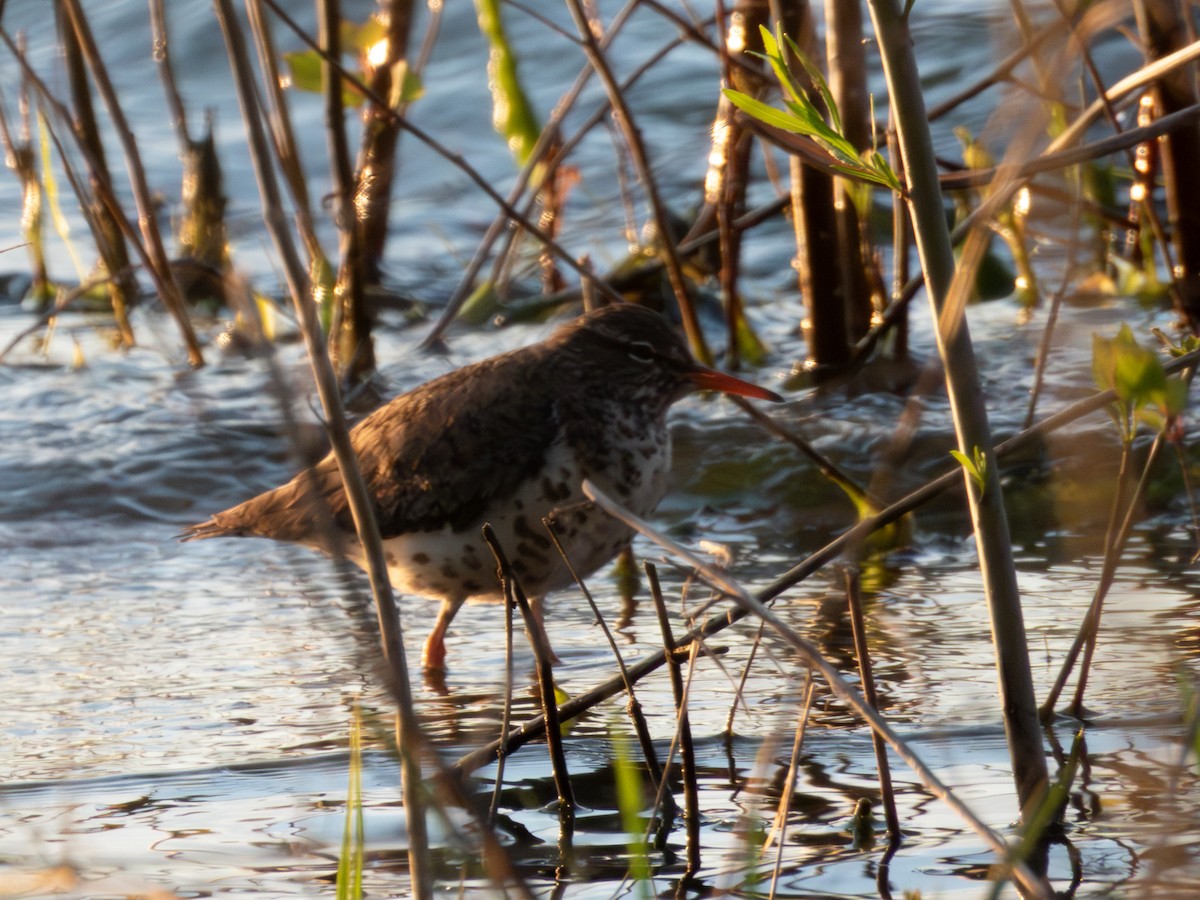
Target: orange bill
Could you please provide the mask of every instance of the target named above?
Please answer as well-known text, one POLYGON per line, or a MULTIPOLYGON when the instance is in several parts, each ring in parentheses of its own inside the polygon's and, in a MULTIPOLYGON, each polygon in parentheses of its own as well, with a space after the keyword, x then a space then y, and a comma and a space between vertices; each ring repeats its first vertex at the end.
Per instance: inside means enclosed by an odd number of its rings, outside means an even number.
POLYGON ((688 375, 699 390, 711 390, 758 399, 782 402, 783 398, 775 392, 735 377, 731 375, 697 365, 697 367, 688 375))

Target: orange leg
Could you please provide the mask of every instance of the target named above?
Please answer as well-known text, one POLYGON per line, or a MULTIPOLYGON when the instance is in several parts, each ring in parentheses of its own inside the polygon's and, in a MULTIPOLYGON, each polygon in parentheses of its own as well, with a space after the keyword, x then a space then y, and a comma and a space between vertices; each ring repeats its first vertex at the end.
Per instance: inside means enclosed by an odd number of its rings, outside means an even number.
POLYGON ((423 666, 427 669, 443 669, 445 665, 446 650, 444 644, 445 635, 451 622, 463 604, 465 599, 445 599, 442 603, 436 622, 425 643, 422 655, 423 666))

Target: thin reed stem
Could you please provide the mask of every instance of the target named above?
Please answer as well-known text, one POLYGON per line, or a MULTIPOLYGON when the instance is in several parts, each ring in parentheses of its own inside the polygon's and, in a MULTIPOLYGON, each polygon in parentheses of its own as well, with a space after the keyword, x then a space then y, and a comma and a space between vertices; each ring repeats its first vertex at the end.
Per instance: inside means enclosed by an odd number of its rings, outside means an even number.
MULTIPOLYGON (((879 705, 867 639, 858 569, 848 567, 845 572, 846 591, 855 649, 864 698, 874 709, 879 710, 879 705)), ((872 739, 879 780, 881 796, 890 843, 897 846, 902 838, 886 745, 881 735, 873 730, 872 739)))
MULTIPOLYGON (((624 682, 627 698, 626 711, 634 728, 649 774, 656 785, 663 783, 664 773, 655 748, 641 704, 636 695, 633 681, 629 676, 628 668, 605 619, 586 584, 576 571, 549 518, 543 517, 542 524, 568 570, 592 611, 605 637, 618 667, 618 671, 624 682)), ((675 799, 668 791, 664 796, 664 814, 670 816, 676 812, 675 799)), ((501 733, 507 733, 507 727, 501 733)))
POLYGON ((175 321, 183 340, 189 363, 194 367, 203 366, 204 359, 181 293, 174 279, 158 223, 154 198, 147 181, 138 146, 83 12, 79 0, 61 0, 64 4, 81 50, 98 92, 104 103, 123 149, 125 162, 136 207, 142 240, 147 250, 149 273, 164 305, 175 321))
MULTIPOLYGON (((1112 528, 1116 520, 1115 511, 1109 527, 1110 534, 1106 544, 1101 573, 1092 600, 1061 666, 1057 677, 1039 711, 1042 721, 1048 721, 1054 716, 1054 709, 1083 647, 1094 642, 1104 600, 1114 580, 1120 558, 1133 527, 1137 510, 1148 482, 1149 474, 1164 442, 1161 432, 1152 444, 1141 476, 1129 500, 1119 527, 1114 534, 1112 528)), ((1071 708, 1072 714, 1078 716, 1081 712, 1083 689, 1086 685, 1086 675, 1082 674, 1071 708)))
POLYGON ((387 574, 387 568, 376 518, 354 453, 335 375, 332 370, 309 292, 310 285, 290 238, 269 150, 245 41, 230 0, 214 0, 214 7, 224 36, 248 138, 267 228, 284 263, 284 273, 305 344, 337 464, 364 556, 379 621, 383 656, 392 679, 397 700, 398 746, 401 759, 401 778, 409 840, 409 860, 413 894, 421 900, 432 897, 432 874, 430 870, 419 750, 423 742, 413 704, 399 613, 387 574))
POLYGON ((662 253, 669 281, 679 307, 685 332, 694 355, 703 362, 711 364, 712 356, 700 327, 691 299, 665 203, 661 199, 645 145, 627 102, 602 50, 580 0, 567 0, 568 9, 577 27, 584 49, 604 88, 650 207, 655 226, 657 241, 662 253))
MULTIPOLYGON (((869 7, 880 47, 902 154, 916 241, 922 264, 960 452, 967 458, 983 458, 980 484, 963 472, 979 558, 983 589, 989 609, 999 680, 999 690, 1016 786, 1022 810, 1030 813, 1040 802, 1049 782, 1027 648, 1025 629, 999 470, 970 334, 963 312, 975 269, 968 262, 972 249, 965 250, 958 272, 937 178, 937 170, 908 23, 892 0, 870 0, 869 7)), ((981 256, 986 242, 982 232, 974 231, 975 252, 981 256)))
POLYGON ((774 843, 776 847, 775 860, 772 875, 769 897, 775 897, 782 868, 783 852, 785 846, 790 808, 795 789, 799 766, 799 760, 815 693, 815 681, 810 668, 806 670, 800 710, 798 714, 789 761, 789 767, 784 779, 775 817, 763 847, 764 852, 774 843))
POLYGON ((574 824, 575 802, 563 747, 561 725, 564 720, 560 714, 554 688, 551 648, 545 643, 544 631, 491 526, 484 524, 483 537, 495 557, 504 586, 506 602, 515 602, 521 613, 534 656, 543 716, 548 726, 545 733, 549 749, 555 787, 558 794, 560 822, 567 831, 574 824))
MULTIPOLYGON (((663 639, 664 653, 668 660, 668 672, 674 698, 684 800, 684 819, 686 835, 687 874, 695 874, 700 869, 700 827, 699 792, 697 780, 695 751, 688 710, 687 693, 680 662, 675 654, 679 646, 675 641, 655 566, 647 561, 644 567, 663 639)), ((689 680, 699 646, 699 642, 692 642, 689 660, 689 680)))

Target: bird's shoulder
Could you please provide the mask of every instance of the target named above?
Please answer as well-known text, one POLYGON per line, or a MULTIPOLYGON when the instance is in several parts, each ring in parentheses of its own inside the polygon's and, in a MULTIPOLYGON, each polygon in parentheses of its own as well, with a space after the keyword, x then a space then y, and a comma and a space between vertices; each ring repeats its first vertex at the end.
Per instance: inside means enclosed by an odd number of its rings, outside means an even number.
POLYGON ((485 514, 490 505, 511 497, 524 481, 536 475, 558 433, 557 395, 536 354, 517 351, 449 372, 390 401, 358 424, 350 436, 376 507, 384 537, 414 531, 435 530, 447 524, 456 529, 466 527, 485 514))

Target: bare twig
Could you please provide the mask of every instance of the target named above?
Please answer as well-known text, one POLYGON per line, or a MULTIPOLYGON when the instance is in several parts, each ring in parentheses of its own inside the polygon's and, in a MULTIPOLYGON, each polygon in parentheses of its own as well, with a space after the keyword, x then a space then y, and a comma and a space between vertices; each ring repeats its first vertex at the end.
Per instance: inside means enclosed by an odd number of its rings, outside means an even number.
POLYGON ((148 271, 165 306, 176 322, 184 342, 189 362, 194 367, 203 366, 204 360, 182 296, 174 279, 157 220, 154 199, 147 182, 138 146, 106 69, 78 0, 62 0, 98 91, 105 104, 117 135, 122 145, 127 169, 137 210, 142 239, 147 249, 149 260, 148 271))
POLYGON ((685 331, 693 352, 702 362, 711 363, 712 358, 693 307, 666 207, 660 196, 646 149, 629 107, 596 37, 580 0, 567 0, 567 6, 575 22, 587 56, 605 89, 617 123, 621 129, 650 206, 669 281, 679 306, 685 331))
POLYGON ((521 585, 511 568, 508 559, 491 526, 484 524, 483 537, 495 557, 505 590, 506 602, 515 602, 520 610, 534 654, 543 714, 548 726, 546 732, 555 784, 558 795, 560 820, 566 828, 574 821, 575 803, 562 742, 561 723, 554 687, 551 650, 544 642, 544 635, 521 585))
MULTIPOLYGON (((879 706, 868 645, 858 573, 856 569, 848 568, 845 574, 846 590, 856 656, 858 663, 864 698, 877 711, 879 706)), ((882 737, 876 732, 872 732, 872 740, 877 766, 882 801, 891 845, 898 845, 902 838, 887 754, 887 749, 882 737)))
POLYGON ((251 156, 259 186, 264 221, 284 261, 284 272, 310 361, 331 442, 366 565, 379 619, 383 655, 396 688, 402 785, 409 838, 409 861, 414 893, 421 900, 432 897, 432 875, 429 863, 419 750, 422 744, 419 723, 414 712, 399 615, 387 574, 387 567, 375 515, 353 449, 335 375, 325 350, 313 303, 308 295, 308 280, 287 234, 286 220, 273 169, 244 38, 230 0, 214 0, 214 7, 223 32, 251 150, 251 156))
POLYGON ((369 318, 365 308, 365 261, 363 249, 363 232, 357 207, 358 187, 345 127, 342 81, 328 61, 341 59, 340 29, 342 25, 339 0, 322 0, 318 3, 320 40, 322 45, 322 81, 327 138, 334 194, 334 217, 339 235, 339 265, 334 292, 334 309, 328 337, 330 357, 337 373, 345 384, 359 384, 368 377, 375 365, 369 318))
MULTIPOLYGON (((663 769, 657 755, 641 705, 635 693, 633 680, 629 676, 628 667, 604 618, 585 582, 576 571, 549 518, 543 517, 542 524, 593 613, 609 646, 625 684, 625 690, 628 698, 626 708, 639 742, 650 775, 655 785, 663 783, 663 769)), ((667 792, 664 796, 664 813, 671 816, 675 811, 674 796, 667 792)), ((507 733, 507 727, 501 733, 507 733)))
POLYGON ((165 0, 149 0, 149 6, 153 45, 152 56, 157 62, 172 123, 176 129, 178 141, 181 147, 187 147, 191 142, 188 129, 186 112, 174 73, 169 51, 169 33, 166 19, 165 0))
POLYGON ((808 664, 819 671, 835 694, 849 706, 875 731, 881 735, 898 755, 914 772, 930 792, 945 803, 1003 859, 1010 864, 1019 883, 1036 896, 1049 896, 1048 889, 1022 862, 1013 858, 1011 846, 973 813, 913 751, 892 727, 824 657, 816 646, 801 636, 758 598, 752 595, 725 573, 701 562, 692 554, 602 493, 590 482, 584 481, 584 492, 611 515, 676 555, 681 555, 703 580, 724 594, 746 613, 762 619, 794 649, 808 664))
MULTIPOLYGON (((644 567, 663 639, 664 651, 669 660, 668 669, 676 710, 676 726, 679 746, 684 798, 684 819, 686 832, 687 874, 694 874, 700 870, 700 815, 695 752, 690 723, 687 694, 679 660, 675 655, 679 646, 674 639, 662 592, 655 567, 648 561, 644 567)), ((699 642, 692 642, 689 663, 689 676, 699 647, 699 642)))
MULTIPOLYGON (((504 696, 500 727, 500 736, 508 733, 511 721, 514 674, 514 643, 513 636, 514 628, 513 613, 514 605, 506 595, 504 604, 505 610, 505 651, 504 696)), ((491 801, 488 813, 488 821, 493 824, 496 820, 503 786, 505 766, 507 761, 507 754, 502 747, 498 754, 491 801)))

